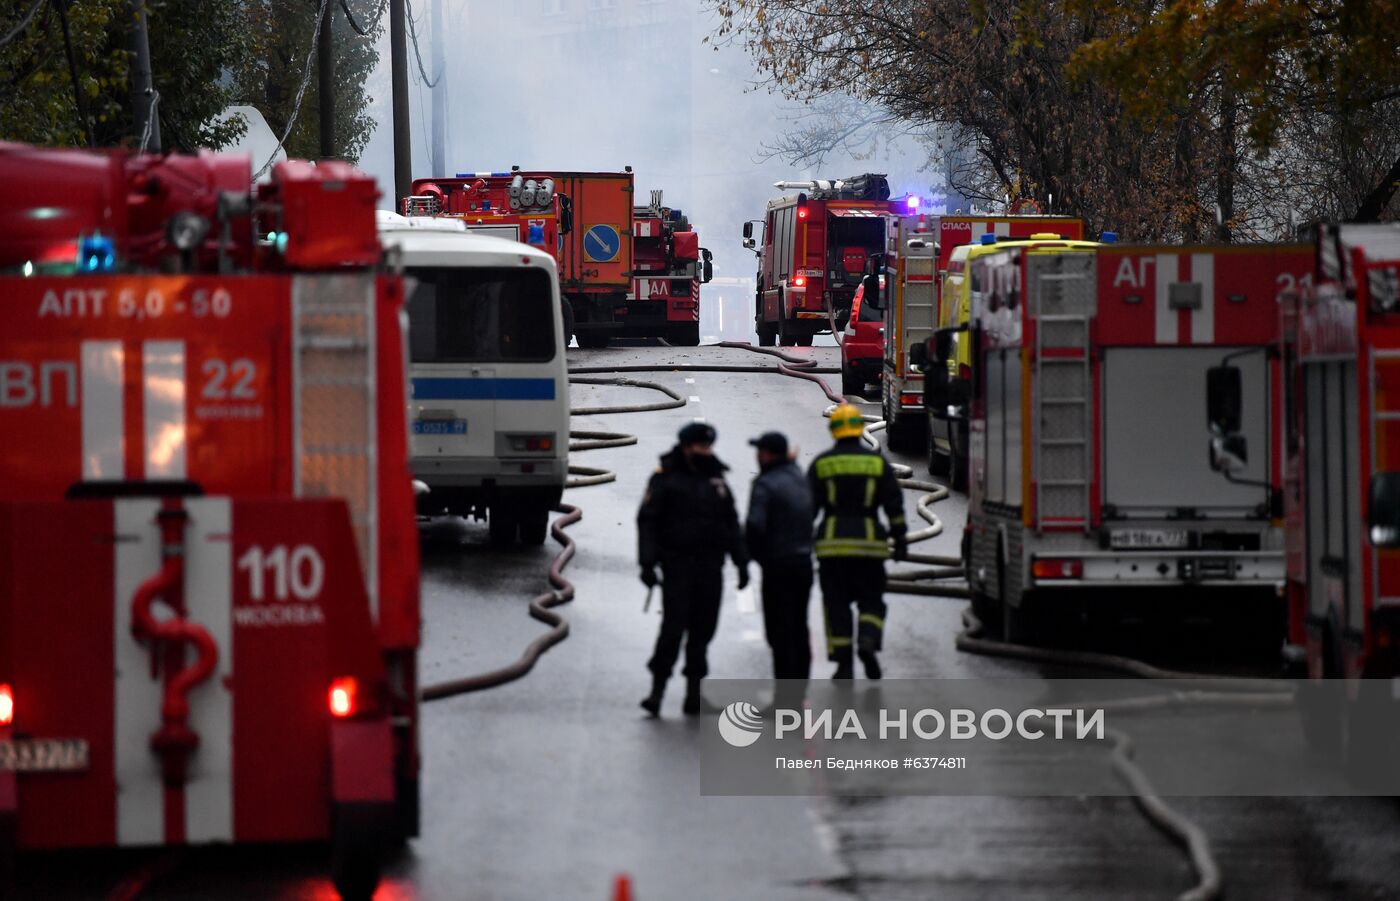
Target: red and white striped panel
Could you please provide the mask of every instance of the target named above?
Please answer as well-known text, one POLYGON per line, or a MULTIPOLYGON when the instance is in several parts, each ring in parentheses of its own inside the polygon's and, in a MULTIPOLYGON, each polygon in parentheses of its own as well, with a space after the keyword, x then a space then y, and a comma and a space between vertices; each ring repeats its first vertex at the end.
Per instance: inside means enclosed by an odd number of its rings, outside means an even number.
POLYGON ((639 237, 661 237, 663 232, 663 226, 660 220, 648 218, 639 218, 634 221, 634 236, 639 237))
POLYGON ((1277 297, 1280 291, 1307 273, 1312 259, 1302 247, 1262 245, 1248 248, 1163 250, 1159 248, 1124 248, 1099 251, 1097 262, 1097 335, 1100 342, 1111 345, 1255 345, 1272 343, 1278 328, 1277 297), (1171 306, 1172 285, 1196 285, 1199 302, 1193 306, 1171 306))

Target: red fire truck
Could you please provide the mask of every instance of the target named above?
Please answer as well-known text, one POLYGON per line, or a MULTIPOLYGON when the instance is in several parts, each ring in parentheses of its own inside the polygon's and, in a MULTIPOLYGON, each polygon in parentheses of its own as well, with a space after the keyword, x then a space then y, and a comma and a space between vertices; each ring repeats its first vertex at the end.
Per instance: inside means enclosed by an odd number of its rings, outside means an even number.
MULTIPOLYGON (((1347 682, 1330 683, 1321 697, 1304 697, 1305 725, 1315 742, 1345 751, 1351 763, 1386 746, 1374 739, 1388 735, 1392 766, 1397 716, 1390 684, 1400 673, 1400 444, 1400 225, 1326 225, 1318 231, 1316 271, 1289 284, 1282 305, 1282 356, 1288 396, 1285 476, 1287 505, 1287 587, 1290 609, 1288 659, 1294 674, 1347 682)), ((1239 435, 1226 428, 1219 430, 1217 455, 1226 466, 1239 457, 1239 435)))
MULTIPOLYGON (((1184 610, 1188 602, 1220 614, 1268 609, 1282 635, 1283 537, 1281 527, 1282 399, 1280 366, 1274 354, 1277 294, 1310 272, 1311 256, 1303 246, 1139 247, 1110 245, 1096 250, 1013 248, 975 262, 982 290, 972 298, 973 380, 970 419, 970 490, 964 556, 978 615, 1001 622, 1011 641, 1033 637, 1040 626, 1063 621, 1070 605, 1104 599, 1155 598, 1184 610), (1205 451, 1209 430, 1206 387, 1224 365, 1236 371, 1241 393, 1232 428, 1252 449, 1248 462, 1228 474, 1214 470, 1205 451)), ((938 335, 937 362, 945 362, 951 349, 946 331, 938 335)), ((1250 626, 1263 635, 1274 623, 1250 626)))
POLYGON ((0 838, 9 850, 331 840, 335 883, 344 897, 369 898, 377 881, 380 843, 417 831, 418 767, 416 656, 420 632, 416 529, 407 455, 402 280, 380 270, 373 180, 345 164, 285 162, 255 191, 247 157, 105 154, 0 144, 0 522, 0 838))
POLYGON ((633 208, 634 178, 630 166, 622 173, 524 171, 515 166, 510 172, 459 173, 455 178, 423 178, 412 181, 413 194, 402 202, 404 215, 442 215, 463 218, 469 230, 502 234, 554 252, 558 265, 561 291, 567 303, 564 322, 566 335, 575 334, 581 347, 605 347, 612 337, 628 333, 629 295, 633 290, 633 208))
MULTIPOLYGON (((796 191, 767 203, 755 298, 755 327, 760 345, 810 345, 814 334, 845 329, 855 292, 867 271, 869 258, 886 251, 890 215, 907 211, 911 200, 917 208, 918 198, 891 200, 887 178, 880 174, 866 174, 842 180, 786 181, 774 183, 779 190, 796 191)), ((745 247, 757 248, 752 221, 743 226, 745 247)))
POLYGON ((626 323, 620 334, 641 337, 661 336, 674 346, 697 346, 700 341, 700 286, 713 278, 713 265, 710 251, 699 246, 699 239, 683 212, 663 206, 661 190, 652 190, 649 206, 634 208, 633 229, 634 278, 632 291, 628 295, 626 323))

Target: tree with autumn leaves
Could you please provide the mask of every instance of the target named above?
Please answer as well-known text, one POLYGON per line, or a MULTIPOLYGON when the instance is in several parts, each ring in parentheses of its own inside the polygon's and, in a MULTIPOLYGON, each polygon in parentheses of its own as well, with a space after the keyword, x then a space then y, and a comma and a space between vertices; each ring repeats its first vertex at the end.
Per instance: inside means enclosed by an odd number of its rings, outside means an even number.
POLYGON ((939 139, 935 146, 964 160, 952 173, 955 190, 987 206, 1028 195, 1084 216, 1093 228, 1113 228, 1134 239, 1234 239, 1282 236, 1295 223, 1318 218, 1395 218, 1400 175, 1400 0, 1285 2, 1162 0, 1125 4, 1114 0, 972 0, 709 0, 719 19, 713 40, 740 42, 755 59, 763 85, 805 104, 847 94, 939 139))

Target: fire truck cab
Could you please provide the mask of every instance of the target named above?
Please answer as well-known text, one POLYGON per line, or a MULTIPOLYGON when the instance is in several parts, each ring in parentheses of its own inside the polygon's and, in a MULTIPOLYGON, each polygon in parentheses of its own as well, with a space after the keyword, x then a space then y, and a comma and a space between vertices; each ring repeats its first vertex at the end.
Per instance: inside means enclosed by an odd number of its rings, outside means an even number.
POLYGON ((619 334, 637 337, 663 337, 673 346, 695 347, 700 343, 701 286, 713 279, 713 260, 710 250, 699 246, 699 238, 683 211, 664 206, 662 190, 651 190, 650 205, 634 208, 633 230, 634 271, 633 288, 628 296, 626 322, 619 334))
POLYGON ((454 220, 380 217, 380 237, 386 252, 399 262, 407 279, 411 392, 409 404, 411 469, 428 490, 417 497, 419 515, 486 516, 493 543, 543 544, 550 510, 560 501, 567 472, 569 399, 557 270, 552 255, 509 239, 451 230, 454 220))
MULTIPOLYGON (((1252 599, 1267 619, 1250 621, 1252 634, 1281 636, 1284 564, 1281 522, 1282 401, 1274 315, 1279 291, 1309 272, 1310 254, 1299 246, 1131 247, 1114 245, 1091 251, 1008 249, 973 263, 982 290, 972 298, 973 371, 970 404, 970 487, 964 558, 978 616, 1001 623, 1007 638, 1020 641, 1067 620, 1072 605, 1102 597, 1124 606, 1133 596, 1177 608, 1200 603, 1208 613, 1243 612, 1252 599), (1236 375, 1237 403, 1227 424, 1249 448, 1247 461, 1225 473, 1212 467, 1204 448, 1217 407, 1207 405, 1207 390, 1226 366, 1236 375)), ((934 366, 947 364, 951 351, 948 333, 940 333, 934 366)))
POLYGON ((0 522, 0 859, 15 850, 331 841, 333 880, 344 898, 371 897, 383 842, 418 833, 418 548, 407 456, 402 278, 383 268, 374 223, 375 183, 343 162, 280 162, 255 189, 247 156, 103 153, 0 146, 0 522))
MULTIPOLYGON (((755 327, 761 346, 810 345, 815 334, 845 329, 854 293, 867 272, 871 257, 885 252, 889 215, 907 208, 901 200, 892 201, 885 175, 866 174, 842 180, 786 181, 774 183, 779 190, 796 191, 768 203, 765 216, 755 298, 755 327)), ((757 249, 752 221, 742 228, 746 248, 757 249)))

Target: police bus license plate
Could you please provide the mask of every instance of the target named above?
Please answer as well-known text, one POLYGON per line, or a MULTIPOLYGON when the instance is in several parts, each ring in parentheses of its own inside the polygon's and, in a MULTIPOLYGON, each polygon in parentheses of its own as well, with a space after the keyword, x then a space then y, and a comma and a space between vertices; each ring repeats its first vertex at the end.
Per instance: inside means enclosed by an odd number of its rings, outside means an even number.
POLYGON ((459 419, 451 419, 449 420, 417 420, 413 422, 413 433, 420 435, 465 435, 467 431, 467 421, 459 419))
POLYGON ((1110 546, 1114 549, 1180 549, 1188 547, 1189 539, 1187 529, 1132 529, 1130 530, 1113 530, 1110 534, 1110 546))
POLYGON ((66 772, 87 770, 89 766, 89 743, 83 739, 45 739, 41 740, 24 740, 0 741, 0 771, 25 772, 66 772))

